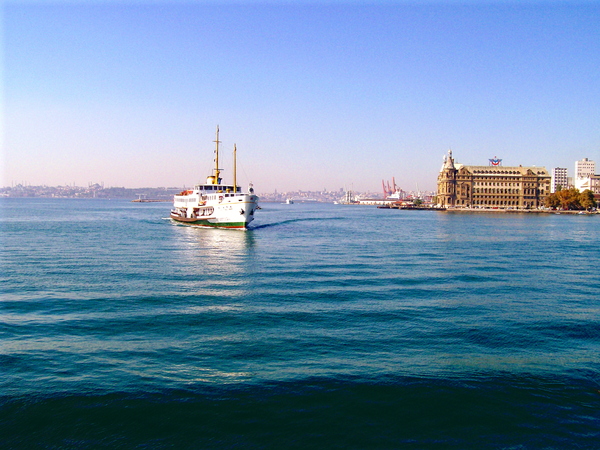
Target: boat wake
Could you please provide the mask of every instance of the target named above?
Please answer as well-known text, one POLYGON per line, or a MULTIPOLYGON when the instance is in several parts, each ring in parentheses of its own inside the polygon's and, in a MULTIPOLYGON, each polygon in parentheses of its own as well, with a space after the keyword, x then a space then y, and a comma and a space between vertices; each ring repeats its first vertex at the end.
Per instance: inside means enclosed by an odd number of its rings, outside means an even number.
POLYGON ((276 222, 258 225, 249 227, 250 230, 254 230, 284 225, 295 223, 310 221, 317 222, 336 220, 343 220, 343 217, 334 217, 332 218, 304 218, 292 219, 276 222))

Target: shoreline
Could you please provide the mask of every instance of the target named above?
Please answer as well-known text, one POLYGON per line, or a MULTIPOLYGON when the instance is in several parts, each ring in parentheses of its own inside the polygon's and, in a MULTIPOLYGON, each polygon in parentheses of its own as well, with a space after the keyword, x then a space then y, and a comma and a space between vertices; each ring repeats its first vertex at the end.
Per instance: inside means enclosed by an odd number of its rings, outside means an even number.
POLYGON ((564 214, 569 215, 595 215, 600 214, 600 212, 596 211, 566 210, 534 210, 514 209, 470 208, 448 208, 444 210, 444 212, 455 213, 484 213, 527 214, 549 214, 560 215, 564 214))

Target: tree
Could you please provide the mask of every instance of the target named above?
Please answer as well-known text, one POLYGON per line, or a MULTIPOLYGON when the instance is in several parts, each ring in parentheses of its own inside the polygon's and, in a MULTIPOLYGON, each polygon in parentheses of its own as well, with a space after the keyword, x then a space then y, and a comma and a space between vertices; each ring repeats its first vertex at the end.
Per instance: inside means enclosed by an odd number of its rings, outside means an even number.
POLYGON ((562 209, 567 210, 576 210, 581 209, 581 204, 580 206, 579 199, 580 193, 578 189, 574 188, 563 190, 557 193, 562 209))
POLYGON ((547 196, 544 201, 545 206, 551 208, 558 208, 560 205, 560 201, 558 197, 557 192, 556 192, 547 196))
POLYGON ((580 193, 579 198, 579 202, 582 208, 588 210, 592 208, 596 207, 596 203, 593 192, 591 190, 587 189, 580 193))
POLYGON ((561 190, 547 196, 545 200, 545 206, 552 208, 556 208, 560 207, 564 210, 575 210, 588 209, 594 207, 596 204, 591 191, 587 190, 580 194, 579 189, 571 188, 561 190), (587 191, 590 193, 585 193, 587 191))

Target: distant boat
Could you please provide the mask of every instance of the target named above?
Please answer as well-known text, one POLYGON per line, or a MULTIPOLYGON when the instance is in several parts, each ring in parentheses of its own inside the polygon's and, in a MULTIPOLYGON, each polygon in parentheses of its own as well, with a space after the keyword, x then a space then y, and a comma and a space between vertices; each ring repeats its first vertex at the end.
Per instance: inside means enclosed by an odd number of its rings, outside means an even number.
POLYGON ((133 201, 131 202, 138 203, 146 203, 161 202, 165 202, 169 200, 153 199, 148 199, 145 194, 136 194, 138 195, 138 199, 131 200, 133 201))
POLYGON ((386 197, 387 200, 394 200, 399 201, 405 199, 407 196, 407 194, 403 191, 400 189, 396 189, 394 192, 386 197))
POLYGON ((213 175, 208 176, 205 184, 199 184, 190 190, 185 190, 174 196, 174 202, 170 217, 175 221, 194 226, 203 227, 244 229, 254 220, 254 212, 259 209, 258 200, 251 183, 246 193, 237 185, 236 176, 236 148, 234 144, 234 160, 233 185, 223 185, 220 177, 219 160, 219 129, 217 125, 216 134, 215 167, 213 175))
POLYGON ((338 201, 337 204, 345 204, 343 205, 355 204, 359 203, 356 199, 352 191, 346 191, 343 198, 338 201))
POLYGON ((286 198, 286 204, 294 204, 294 202, 292 198, 288 198, 287 200, 286 198))

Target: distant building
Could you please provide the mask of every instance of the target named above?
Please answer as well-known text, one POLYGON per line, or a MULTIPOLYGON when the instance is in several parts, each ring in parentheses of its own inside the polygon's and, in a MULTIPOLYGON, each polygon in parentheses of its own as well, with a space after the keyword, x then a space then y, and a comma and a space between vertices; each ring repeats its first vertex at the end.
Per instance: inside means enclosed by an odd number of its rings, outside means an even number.
POLYGON ((583 178, 578 179, 575 187, 581 191, 587 190, 591 190, 595 195, 600 195, 600 175, 590 175, 590 176, 583 178))
POLYGON ((581 191, 588 189, 592 189, 593 184, 592 179, 595 175, 595 162, 590 160, 587 158, 583 158, 583 159, 575 162, 575 171, 574 184, 575 188, 581 191))
POLYGON ((437 204, 441 207, 467 207, 505 209, 510 208, 528 209, 542 207, 544 199, 550 193, 551 177, 547 170, 543 167, 507 167, 492 163, 490 166, 469 166, 461 164, 456 164, 452 155, 452 151, 449 151, 438 176, 437 187, 437 204))
POLYGON ((567 189, 568 185, 567 168, 563 168, 557 167, 552 170, 551 185, 551 192, 553 193, 557 191, 559 187, 562 189, 567 189))
POLYGON ((590 160, 587 158, 583 158, 583 159, 575 162, 575 179, 582 178, 586 178, 590 176, 595 174, 595 162, 590 160))
POLYGON ((590 185, 589 189, 593 192, 595 196, 599 196, 600 194, 600 175, 593 175, 591 176, 590 177, 590 185))

